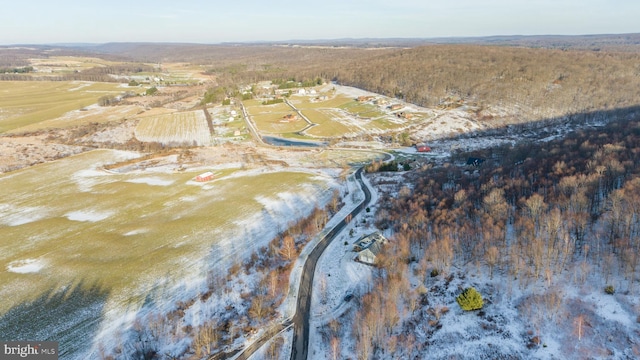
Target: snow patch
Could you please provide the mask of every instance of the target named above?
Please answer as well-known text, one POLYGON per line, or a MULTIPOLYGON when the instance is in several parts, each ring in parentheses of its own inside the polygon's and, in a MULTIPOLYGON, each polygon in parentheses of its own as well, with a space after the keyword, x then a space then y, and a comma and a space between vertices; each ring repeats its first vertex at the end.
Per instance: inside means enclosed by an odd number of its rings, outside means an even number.
POLYGON ((145 184, 153 186, 168 186, 173 184, 175 182, 172 180, 166 180, 158 178, 145 177, 141 178, 140 178, 128 180, 126 182, 132 183, 145 184))
POLYGON ((136 229, 123 234, 125 236, 130 236, 147 233, 150 230, 146 229, 136 229))
POLYGON ((9 272, 24 274, 31 273, 36 273, 40 271, 45 265, 43 261, 38 259, 26 259, 22 260, 12 261, 6 268, 9 272))
POLYGON ((625 311, 615 297, 607 294, 596 293, 592 296, 595 297, 594 302, 596 305, 596 313, 603 318, 612 321, 616 322, 627 327, 633 327, 632 315, 625 311))
POLYGON ((9 226, 17 226, 41 220, 47 216, 47 209, 42 207, 19 207, 9 204, 0 204, 0 223, 9 226))
POLYGON ((65 214, 65 217, 72 221, 89 222, 97 222, 108 218, 114 214, 111 212, 101 212, 93 210, 88 211, 78 210, 80 211, 75 211, 65 214))

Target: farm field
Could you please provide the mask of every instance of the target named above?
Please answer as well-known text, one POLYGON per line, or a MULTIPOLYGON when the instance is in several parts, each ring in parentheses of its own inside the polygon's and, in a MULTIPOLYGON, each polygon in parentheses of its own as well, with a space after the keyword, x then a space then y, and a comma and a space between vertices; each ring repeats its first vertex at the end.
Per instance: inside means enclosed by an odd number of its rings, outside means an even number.
POLYGON ((356 101, 352 101, 345 104, 343 104, 338 107, 353 115, 363 118, 371 119, 375 119, 388 115, 381 111, 377 106, 369 104, 363 104, 356 101))
POLYGON ((310 101, 314 97, 296 96, 292 97, 291 102, 293 104, 300 109, 307 109, 330 108, 337 108, 343 106, 350 103, 354 101, 354 99, 344 94, 335 94, 335 96, 333 95, 326 100, 316 101, 310 101))
POLYGON ((319 137, 336 137, 353 132, 355 129, 348 126, 341 121, 337 121, 339 118, 335 116, 336 114, 330 109, 323 110, 317 109, 306 109, 301 112, 312 122, 319 125, 311 128, 306 131, 307 134, 319 137))
POLYGON ((260 101, 253 100, 243 102, 243 103, 259 131, 268 134, 288 134, 300 131, 309 125, 301 118, 291 121, 284 121, 283 117, 290 114, 294 116, 295 112, 291 107, 284 103, 280 103, 271 105, 262 105, 260 101))
POLYGON ((186 63, 170 63, 166 64, 163 64, 163 72, 169 76, 164 80, 167 81, 182 83, 190 83, 202 81, 207 81, 212 80, 210 76, 202 74, 202 70, 200 67, 186 63))
POLYGON ((275 113, 256 115, 252 117, 259 131, 263 133, 274 134, 283 134, 296 132, 305 128, 308 124, 303 119, 299 118, 293 121, 284 121, 283 117, 288 114, 292 114, 295 112, 291 111, 289 112, 275 113))
POLYGON ((194 110, 196 111, 181 112, 152 116, 142 117, 135 131, 136 138, 141 141, 150 142, 157 142, 165 144, 192 144, 200 146, 210 145, 211 141, 211 136, 205 115, 202 110, 194 110))
POLYGON ((124 91, 120 84, 112 83, 70 82, 41 82, 37 81, 31 82, 8 81, 0 83, 0 133, 11 131, 17 131, 26 126, 32 125, 63 116, 65 113, 83 108, 96 103, 100 97, 107 95, 118 95, 124 91))
POLYGON ((125 105, 106 107, 101 107, 96 104, 86 107, 81 110, 73 110, 66 113, 59 117, 19 128, 19 131, 24 132, 36 131, 43 129, 65 128, 90 123, 99 123, 136 118, 140 114, 146 114, 141 106, 131 105, 125 105))
POLYGON ((36 71, 32 75, 42 76, 47 74, 56 75, 73 73, 76 71, 81 71, 97 67, 105 67, 119 64, 120 63, 97 58, 89 57, 67 56, 53 56, 46 58, 36 58, 30 59, 30 62, 36 71))
MULTIPOLYGON (((0 176, 0 246, 0 337, 44 338, 54 335, 64 338, 53 325, 45 323, 22 329, 33 333, 14 334, 11 325, 31 315, 28 302, 51 298, 63 288, 71 294, 84 294, 79 301, 112 312, 116 309, 139 309, 143 303, 153 301, 161 307, 166 288, 179 279, 190 279, 184 286, 188 288, 204 278, 207 269, 227 258, 236 258, 254 250, 254 244, 264 244, 288 221, 309 211, 332 195, 333 179, 314 172, 284 171, 244 171, 237 169, 214 170, 217 176, 212 182, 197 183, 192 180, 200 171, 174 173, 169 169, 149 169, 142 171, 117 173, 98 170, 102 164, 133 158, 137 153, 103 150, 98 150, 0 176)), ((88 321, 98 315, 85 311, 82 316, 88 321)), ((45 302, 43 311, 58 305, 45 302)), ((60 319, 49 320, 61 327, 60 319)))
POLYGON ((262 103, 254 100, 251 100, 244 103, 249 114, 253 116, 257 115, 268 114, 285 114, 292 111, 292 110, 288 105, 284 103, 280 103, 269 105, 262 105, 262 103))

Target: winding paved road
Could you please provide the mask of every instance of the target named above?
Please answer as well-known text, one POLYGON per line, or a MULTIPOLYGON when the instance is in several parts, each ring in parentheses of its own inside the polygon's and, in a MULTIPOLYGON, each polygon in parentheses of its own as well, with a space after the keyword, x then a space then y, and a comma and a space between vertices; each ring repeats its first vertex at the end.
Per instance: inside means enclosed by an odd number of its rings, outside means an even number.
POLYGON ((291 358, 297 360, 306 360, 308 354, 309 332, 310 327, 309 323, 312 291, 314 274, 317 263, 321 255, 334 238, 347 226, 348 220, 355 218, 369 203, 371 199, 371 192, 362 179, 363 168, 360 168, 356 171, 355 176, 359 183, 365 195, 365 199, 353 210, 327 233, 318 243, 309 255, 303 267, 297 300, 296 312, 293 318, 284 320, 283 322, 275 325, 268 329, 255 341, 243 349, 229 353, 222 353, 209 357, 209 359, 225 359, 246 360, 254 353, 275 336, 293 326, 294 331, 291 358))
POLYGON ((294 332, 291 356, 291 360, 306 360, 308 355, 309 331, 310 327, 309 322, 313 281, 316 265, 321 255, 334 238, 338 234, 343 230, 348 223, 347 219, 352 219, 362 211, 371 200, 371 194, 368 188, 364 183, 362 179, 362 174, 363 168, 359 168, 355 175, 365 195, 365 199, 346 217, 330 231, 325 236, 311 253, 304 265, 301 282, 298 295, 297 309, 293 319, 294 332))

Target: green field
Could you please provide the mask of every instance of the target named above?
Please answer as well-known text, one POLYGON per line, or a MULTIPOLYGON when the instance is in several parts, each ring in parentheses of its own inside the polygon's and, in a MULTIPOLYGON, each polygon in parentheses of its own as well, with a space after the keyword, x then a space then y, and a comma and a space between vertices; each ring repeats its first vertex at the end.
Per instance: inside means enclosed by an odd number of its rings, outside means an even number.
POLYGON ((242 234, 242 220, 265 211, 264 200, 280 202, 279 194, 284 193, 313 198, 328 191, 328 179, 301 172, 279 172, 240 176, 236 169, 232 177, 225 177, 231 171, 219 171, 217 180, 203 184, 190 181, 197 173, 148 172, 126 173, 106 172, 96 169, 102 164, 131 157, 130 153, 99 150, 0 176, 0 300, 0 315, 16 305, 68 285, 98 286, 108 292, 112 301, 138 304, 159 280, 179 279, 197 268, 202 268, 213 247, 218 246, 215 253, 240 251, 245 245, 242 238, 229 249, 229 233, 242 234))
POLYGON ((252 116, 252 118, 260 133, 275 134, 283 134, 297 132, 309 125, 304 120, 300 118, 297 120, 289 122, 282 122, 282 117, 288 114, 293 113, 293 111, 288 112, 263 114, 252 116))
POLYGON ((395 122, 391 121, 387 118, 380 118, 371 121, 364 127, 367 129, 373 131, 383 131, 400 129, 406 126, 406 120, 402 120, 399 122, 395 122))
POLYGON ((109 83, 70 82, 9 81, 0 83, 0 133, 19 129, 23 127, 59 117, 70 111, 79 109, 96 103, 100 97, 107 95, 117 95, 124 91, 119 84, 109 83))
POLYGON ((320 110, 308 109, 301 112, 312 122, 319 125, 306 131, 309 135, 321 137, 337 137, 351 132, 351 129, 340 121, 335 121, 336 117, 332 115, 330 111, 326 110, 320 110))
POLYGON ((277 114, 290 112, 294 111, 287 104, 283 103, 274 104, 270 105, 263 105, 259 102, 257 102, 254 100, 249 101, 245 102, 245 106, 249 114, 253 116, 254 115, 266 114, 273 113, 277 114))
POLYGON ((345 104, 343 104, 338 107, 352 114, 364 118, 375 119, 388 115, 381 111, 377 106, 369 104, 364 103, 360 103, 356 101, 352 101, 345 104))
POLYGON ((300 109, 307 109, 330 108, 337 108, 353 102, 354 100, 346 96, 342 95, 338 95, 334 97, 324 101, 318 101, 312 102, 308 99, 304 99, 297 101, 291 101, 295 106, 300 109))

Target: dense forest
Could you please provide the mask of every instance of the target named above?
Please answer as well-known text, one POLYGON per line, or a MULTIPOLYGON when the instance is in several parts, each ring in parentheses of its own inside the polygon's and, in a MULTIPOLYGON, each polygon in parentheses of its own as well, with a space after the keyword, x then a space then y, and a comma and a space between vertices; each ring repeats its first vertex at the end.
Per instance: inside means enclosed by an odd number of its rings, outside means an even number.
MULTIPOLYGON (((390 192, 380 200, 376 226, 383 229, 393 228, 394 240, 387 248, 371 292, 362 298, 360 309, 354 318, 351 333, 363 358, 378 358, 385 354, 394 358, 412 358, 430 345, 431 336, 439 330, 439 320, 449 308, 429 302, 431 291, 423 286, 413 291, 409 282, 414 278, 425 284, 430 277, 443 277, 449 283, 459 271, 499 278, 503 288, 500 295, 484 293, 496 302, 515 302, 519 317, 530 325, 530 348, 535 348, 556 328, 574 328, 577 320, 590 322, 595 328, 599 317, 582 302, 566 293, 568 287, 585 288, 595 287, 596 292, 634 294, 638 292, 637 271, 640 264, 640 118, 615 122, 604 128, 579 131, 565 138, 549 142, 496 148, 473 154, 459 153, 445 166, 413 171, 405 175, 404 187, 397 193, 390 192), (468 156, 480 156, 487 160, 477 167, 464 165, 468 156), (515 288, 525 289, 531 285, 537 289, 519 298, 515 298, 515 288), (573 311, 582 311, 580 317, 572 317, 573 311)), ((640 350, 627 333, 601 328, 604 333, 570 351, 584 351, 579 358, 631 351, 637 355, 640 350), (620 339, 622 350, 611 343, 613 338, 620 339)), ((579 336, 573 336, 564 340, 573 343, 579 336)), ((570 358, 579 353, 567 353, 570 358)))

